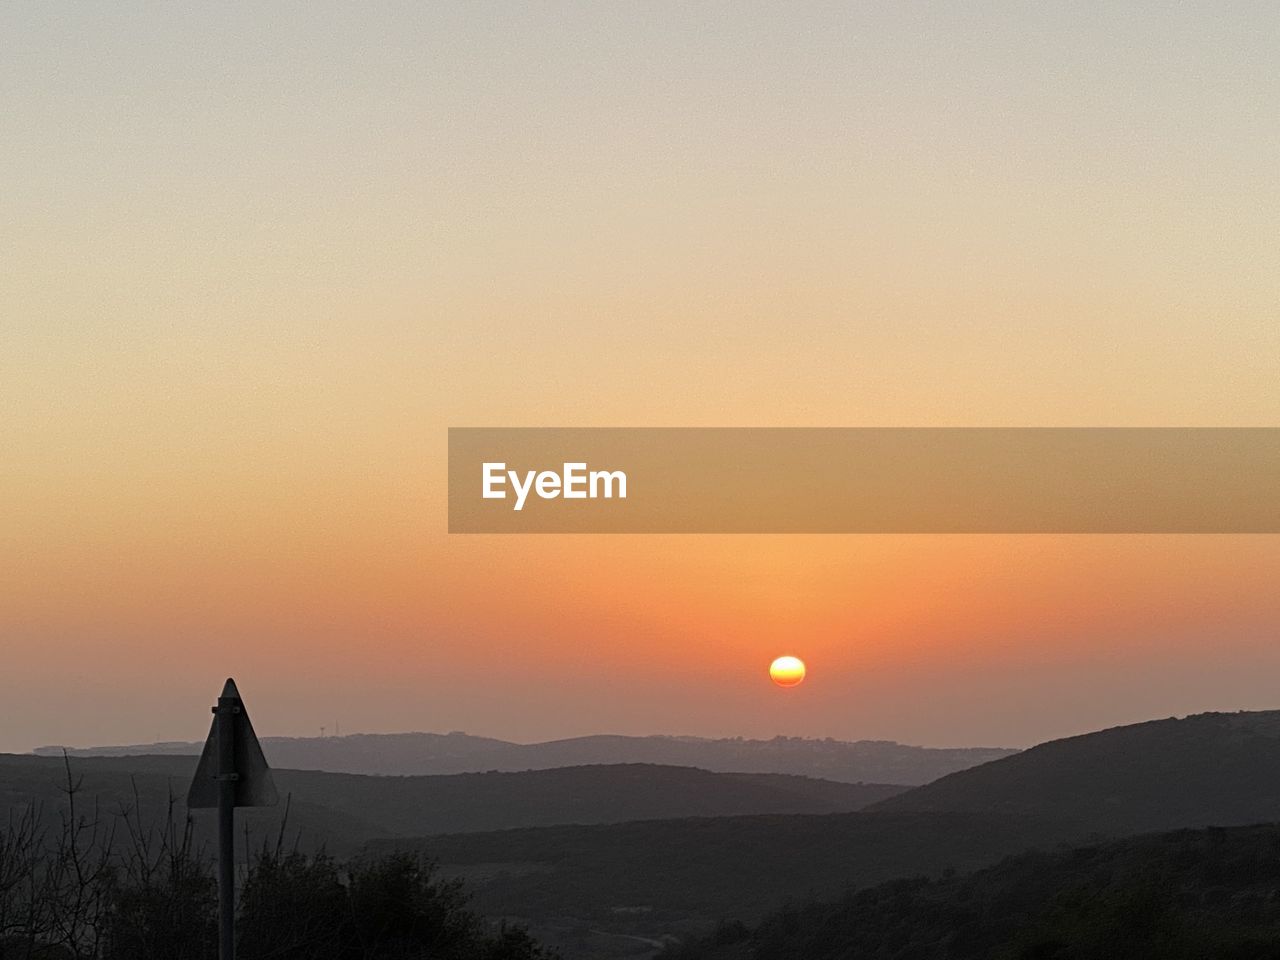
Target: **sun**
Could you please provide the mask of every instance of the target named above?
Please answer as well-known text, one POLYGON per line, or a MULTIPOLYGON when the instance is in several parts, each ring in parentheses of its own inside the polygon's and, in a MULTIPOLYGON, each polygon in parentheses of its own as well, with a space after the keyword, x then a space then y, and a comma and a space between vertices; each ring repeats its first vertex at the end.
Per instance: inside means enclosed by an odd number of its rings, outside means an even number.
POLYGON ((771 664, 769 670, 770 676, 774 683, 782 687, 793 687, 799 684, 806 678, 806 667, 803 661, 796 657, 788 655, 776 658, 771 664))

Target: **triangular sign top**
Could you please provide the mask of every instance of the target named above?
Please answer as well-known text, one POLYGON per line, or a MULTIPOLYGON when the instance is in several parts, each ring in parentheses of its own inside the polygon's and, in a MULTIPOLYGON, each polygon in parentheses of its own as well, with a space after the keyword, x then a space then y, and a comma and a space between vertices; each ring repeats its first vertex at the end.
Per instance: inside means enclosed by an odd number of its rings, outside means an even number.
MULTIPOLYGON (((278 802, 278 795, 268 766, 260 745, 233 679, 228 678, 219 700, 239 709, 234 715, 234 735, 235 807, 272 806, 278 802)), ((212 808, 218 806, 220 782, 218 778, 218 718, 215 716, 188 794, 187 808, 212 808)))

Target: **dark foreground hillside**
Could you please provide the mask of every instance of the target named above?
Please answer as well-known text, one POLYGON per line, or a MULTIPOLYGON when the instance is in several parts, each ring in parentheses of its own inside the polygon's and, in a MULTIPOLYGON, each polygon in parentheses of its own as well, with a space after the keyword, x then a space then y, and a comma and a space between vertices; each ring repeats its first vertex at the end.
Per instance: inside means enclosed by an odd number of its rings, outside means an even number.
POLYGON ((1269 822, 1280 814, 1280 711, 1226 714, 1218 713, 1147 722, 1045 743, 1010 757, 952 775, 883 802, 878 808, 886 811, 1000 813, 1061 819, 1070 817, 1089 830, 1114 835, 1202 826, 1225 826, 1269 822))
MULTIPOLYGON (((794 813, 807 814, 855 811, 907 788, 888 785, 839 783, 786 775, 715 773, 689 768, 633 764, 535 771, 422 777, 377 777, 277 769, 273 775, 281 796, 290 796, 288 835, 300 836, 304 850, 323 846, 336 855, 352 851, 370 839, 569 823, 599 823, 675 817, 794 813)), ((71 758, 69 768, 84 797, 109 811, 140 805, 148 820, 164 813, 170 794, 177 796, 179 813, 196 764, 196 757, 147 756, 119 758, 71 758)), ((0 754, 0 811, 37 801, 51 813, 63 798, 69 766, 62 759, 0 754)), ((276 834, 283 810, 243 810, 242 820, 255 831, 276 834)), ((203 836, 212 823, 211 818, 197 813, 197 829, 203 836)))
POLYGON ((900 880, 853 893, 837 901, 789 908, 768 917, 755 929, 728 923, 708 938, 665 951, 662 960, 1273 960, 1280 957, 1280 825, 1178 832, 1116 841, 1099 846, 1020 855, 970 875, 936 880, 900 880))
POLYGON ((601 826, 569 826, 455 835, 372 844, 369 851, 378 855, 397 850, 423 853, 439 861, 443 874, 463 878, 474 893, 473 905, 485 915, 525 922, 539 939, 560 948, 567 958, 614 958, 646 954, 668 937, 702 934, 724 916, 753 922, 793 898, 836 896, 847 889, 899 877, 972 869, 1040 844, 1082 839, 1059 825, 1021 818, 976 815, 854 814, 824 816, 731 817, 638 822, 601 826))

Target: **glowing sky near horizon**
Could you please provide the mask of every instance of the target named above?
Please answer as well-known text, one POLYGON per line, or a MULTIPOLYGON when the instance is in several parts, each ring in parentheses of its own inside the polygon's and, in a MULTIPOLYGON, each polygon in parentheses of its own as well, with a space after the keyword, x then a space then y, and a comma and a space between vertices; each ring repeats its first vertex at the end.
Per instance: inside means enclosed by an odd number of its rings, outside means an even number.
POLYGON ((202 737, 222 678, 236 675, 261 735, 450 728, 522 740, 597 732, 868 737, 940 744, 1020 744, 1122 722, 1196 711, 1280 706, 1280 537, 452 537, 445 534, 445 429, 451 425, 1280 425, 1280 9, 1273 4, 872 4, 222 5, 206 8, 127 2, 103 6, 13 5, 0 10, 0 622, 0 749, 202 737), (760 670, 781 649, 803 657, 812 676, 782 697, 760 670))

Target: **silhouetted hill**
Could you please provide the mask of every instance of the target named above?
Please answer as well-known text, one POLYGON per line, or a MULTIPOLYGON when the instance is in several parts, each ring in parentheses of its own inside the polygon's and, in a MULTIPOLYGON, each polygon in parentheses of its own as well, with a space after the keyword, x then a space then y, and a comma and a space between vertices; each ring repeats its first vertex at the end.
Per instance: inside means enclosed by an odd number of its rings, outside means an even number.
MULTIPOLYGON (((347 849, 372 838, 459 832, 566 823, 606 823, 634 819, 767 813, 821 813, 857 810, 906 788, 887 785, 838 783, 785 775, 713 773, 690 768, 635 764, 579 767, 541 771, 420 777, 375 777, 307 771, 273 770, 280 796, 291 795, 290 828, 303 831, 310 845, 325 840, 331 850, 347 849)), ((112 810, 140 799, 151 814, 163 809, 171 793, 182 800, 195 768, 195 757, 150 756, 130 758, 72 758, 72 776, 82 781, 82 800, 112 810)), ((0 809, 38 799, 53 807, 62 797, 66 771, 61 759, 0 754, 0 809)), ((246 822, 263 826, 280 821, 277 811, 246 811, 246 822)))
POLYGON ((655 940, 699 929, 719 917, 750 919, 786 900, 893 878, 990 864, 1012 852, 1105 836, 1187 827, 1256 823, 1280 817, 1280 713, 1209 715, 1140 724, 1054 742, 959 773, 876 804, 861 813, 832 817, 743 818, 554 828, 426 839, 419 844, 478 885, 477 904, 490 913, 522 917, 570 956, 613 956, 587 934, 592 930, 655 940))
POLYGON ((663 960, 961 960, 1008 958, 1079 960, 1274 960, 1280 956, 1280 899, 1275 892, 1280 869, 1280 826, 1255 826, 1149 835, 1086 848, 1022 854, 970 875, 939 880, 900 880, 853 893, 838 901, 790 908, 766 918, 755 931, 726 923, 711 937, 662 954, 663 960))
POLYGON ((854 811, 903 791, 905 787, 877 784, 848 784, 786 775, 714 773, 692 768, 637 764, 584 766, 510 773, 478 773, 444 776, 388 778, 284 770, 278 780, 284 788, 343 812, 377 818, 386 836, 422 834, 424 823, 432 823, 431 832, 479 831, 551 824, 615 823, 628 820, 755 813, 817 813, 854 811))
MULTIPOLYGON (((838 783, 772 774, 731 774, 645 764, 590 765, 546 770, 425 777, 369 777, 313 771, 276 770, 278 787, 295 798, 292 826, 341 854, 359 848, 409 847, 439 858, 447 871, 470 880, 478 907, 491 916, 519 918, 572 958, 618 958, 653 950, 665 937, 698 935, 722 918, 753 923, 791 899, 838 896, 855 885, 990 866, 1009 854, 1125 833, 1265 821, 1280 816, 1280 713, 1213 714, 1133 725, 1052 742, 889 797, 898 788, 838 783), (860 813, 821 813, 844 806, 851 810, 872 803, 860 813)), ((85 776, 85 790, 130 802, 132 772, 144 797, 162 798, 171 783, 184 794, 195 757, 155 756, 73 759, 73 768, 85 776)), ((0 800, 25 802, 37 788, 54 801, 62 761, 48 758, 0 756, 0 800)), ((1113 922, 1072 900, 1044 912, 1030 904, 1026 929, 1037 930, 1061 913, 1069 927, 1113 922)), ((938 909, 934 889, 943 897, 991 896, 1003 911, 1005 893, 963 893, 966 888, 916 883, 893 892, 911 912, 917 890, 927 891, 919 910, 938 909)), ((975 929, 976 956, 1004 956, 999 921, 993 913, 991 930, 975 929)), ((780 750, 824 749, 857 746, 781 740, 780 750)), ((1058 859, 1026 858, 1024 862, 1070 877, 1058 859)), ((245 819, 265 832, 279 815, 250 811, 245 819)), ((1117 854, 1121 878, 1142 872, 1128 854, 1117 854)), ((1018 884, 1043 892, 1014 869, 1006 893, 1014 898, 1018 884)), ((907 919, 885 936, 900 938, 916 921, 907 919)), ((724 949, 756 949, 745 939, 724 949)), ((664 738, 640 738, 646 747, 661 745, 664 738)), ((785 956, 812 960, 803 947, 785 956)), ((762 747, 745 741, 744 756, 762 747)), ((921 922, 921 938, 937 932, 921 922)), ((496 756, 508 748, 489 742, 496 756)))
POLYGON ((411 848, 439 860, 445 872, 466 878, 477 908, 492 916, 515 917, 528 924, 538 938, 563 950, 567 959, 628 957, 640 942, 705 932, 721 917, 754 920, 794 898, 835 896, 855 885, 866 885, 892 878, 975 868, 1036 845, 1082 838, 1059 825, 1010 816, 856 813, 819 816, 770 816, 667 820, 591 826, 563 826, 434 837, 413 841, 380 841, 369 845, 372 852, 411 848))
POLYGON ((1057 819, 1070 818, 1089 830, 1112 835, 1212 825, 1239 825, 1270 821, 1280 816, 1280 711, 1227 714, 1215 713, 1143 723, 1045 743, 1022 753, 958 773, 882 802, 875 809, 890 812, 959 812, 1012 814, 1057 819))
MULTIPOLYGON (((316 738, 263 737, 262 742, 269 762, 281 768, 382 775, 418 775, 544 769, 595 764, 639 763, 695 767, 716 772, 781 773, 839 781, 919 785, 957 771, 1017 752, 1002 748, 931 749, 883 741, 851 742, 780 737, 769 740, 717 739, 653 736, 646 737, 592 736, 530 744, 519 744, 461 734, 406 733, 316 738)), ((167 743, 67 750, 73 756, 198 755, 202 743, 167 743)), ((42 747, 36 754, 61 756, 61 747, 42 747)))

